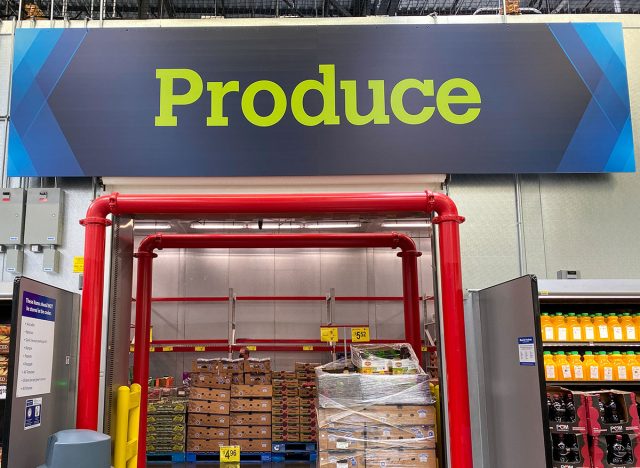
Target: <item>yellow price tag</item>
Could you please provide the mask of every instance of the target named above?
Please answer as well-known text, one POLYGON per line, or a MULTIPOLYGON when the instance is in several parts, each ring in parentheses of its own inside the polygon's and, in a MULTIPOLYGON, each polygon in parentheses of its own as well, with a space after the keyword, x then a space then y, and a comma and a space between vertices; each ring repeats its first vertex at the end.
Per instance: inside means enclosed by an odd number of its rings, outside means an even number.
POLYGON ((303 345, 303 351, 313 351, 314 347, 309 345, 305 345, 304 347, 303 345))
POLYGON ((73 259, 73 273, 83 273, 84 271, 84 257, 82 256, 74 256, 73 259))
POLYGON ((427 352, 428 350, 427 346, 423 345, 422 344, 421 351, 423 352, 427 352))
POLYGON ((220 449, 220 462, 223 463, 236 462, 240 462, 240 446, 221 446, 220 449))
POLYGON ((370 336, 369 327, 355 327, 351 329, 352 342, 370 342, 370 336))
POLYGON ((163 346, 162 349, 163 352, 171 352, 173 351, 173 347, 171 346, 163 346))
POLYGON ((543 296, 547 296, 551 293, 547 290, 540 290, 539 293, 539 295, 543 296))
POLYGON ((250 346, 246 346, 246 349, 249 351, 256 351, 257 347, 253 345, 248 345, 250 346))
POLYGON ((193 349, 197 352, 204 352, 206 349, 206 347, 204 346, 197 346, 193 349))
POLYGON ((150 346, 150 347, 149 351, 151 352, 155 352, 155 348, 154 346, 150 346))
POLYGON ((134 352, 135 350, 135 349, 134 345, 130 345, 130 352, 134 352))
POLYGON ((336 327, 321 327, 320 332, 321 330, 321 341, 324 342, 336 342, 339 340, 338 333, 338 328, 336 327))

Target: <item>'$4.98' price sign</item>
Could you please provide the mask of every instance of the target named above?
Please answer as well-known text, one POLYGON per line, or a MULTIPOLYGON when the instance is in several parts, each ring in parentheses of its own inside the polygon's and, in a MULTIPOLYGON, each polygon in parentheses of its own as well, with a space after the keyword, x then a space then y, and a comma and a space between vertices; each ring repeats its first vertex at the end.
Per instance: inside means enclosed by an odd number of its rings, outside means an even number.
POLYGON ((240 446, 221 446, 220 449, 220 463, 236 463, 240 462, 240 446))

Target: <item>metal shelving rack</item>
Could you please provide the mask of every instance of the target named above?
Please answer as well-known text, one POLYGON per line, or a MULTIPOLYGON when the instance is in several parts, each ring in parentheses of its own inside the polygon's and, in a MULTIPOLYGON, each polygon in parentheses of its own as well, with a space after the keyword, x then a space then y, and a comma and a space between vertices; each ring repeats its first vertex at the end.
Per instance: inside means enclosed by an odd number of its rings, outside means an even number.
MULTIPOLYGON (((625 309, 640 312, 640 280, 539 280, 539 299, 542 312, 615 312, 625 309)), ((543 349, 548 350, 560 350, 565 349, 573 351, 590 350, 635 349, 640 352, 640 341, 630 342, 613 342, 584 341, 582 342, 543 342, 543 349)), ((547 385, 563 386, 579 389, 600 389, 611 388, 640 389, 640 381, 550 381, 547 385)))

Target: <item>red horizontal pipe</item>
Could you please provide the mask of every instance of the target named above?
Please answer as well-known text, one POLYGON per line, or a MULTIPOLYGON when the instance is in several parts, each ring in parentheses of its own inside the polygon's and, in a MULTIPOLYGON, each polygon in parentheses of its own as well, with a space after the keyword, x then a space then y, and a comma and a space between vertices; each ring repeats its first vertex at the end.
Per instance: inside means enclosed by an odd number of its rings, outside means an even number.
MULTIPOLYGON (((237 296, 236 301, 324 301, 328 298, 325 296, 237 296)), ((229 300, 229 296, 191 296, 189 297, 156 297, 152 298, 152 302, 225 302, 229 300)), ((351 301, 355 302, 378 301, 382 302, 386 301, 390 302, 403 301, 403 296, 334 296, 334 299, 339 302, 347 302, 351 301)), ((427 300, 432 300, 434 296, 425 296, 420 299, 427 300)), ((133 297, 132 302, 137 301, 133 297)))
MULTIPOLYGON (((152 302, 227 302, 230 298, 222 296, 214 297, 201 297, 193 296, 191 297, 156 297, 152 298, 152 302)), ((131 300, 135 302, 135 298, 131 300)))
POLYGON ((183 340, 182 338, 178 340, 153 340, 151 344, 154 345, 179 344, 195 344, 193 345, 202 344, 217 344, 222 343, 227 344, 229 340, 225 339, 187 339, 183 340))
POLYGON ((359 247, 398 248, 415 251, 416 246, 413 240, 407 235, 395 232, 385 233, 324 234, 172 234, 152 234, 143 239, 138 247, 138 253, 171 248, 211 248, 215 239, 215 248, 342 248, 359 247))
POLYGON ((242 301, 326 301, 326 296, 237 296, 235 300, 242 301))

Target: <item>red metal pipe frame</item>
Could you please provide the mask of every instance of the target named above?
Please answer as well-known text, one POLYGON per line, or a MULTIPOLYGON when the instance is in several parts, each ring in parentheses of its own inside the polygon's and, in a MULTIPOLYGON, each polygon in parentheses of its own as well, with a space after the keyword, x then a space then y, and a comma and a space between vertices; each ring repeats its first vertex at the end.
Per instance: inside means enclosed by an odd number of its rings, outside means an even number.
POLYGON ((77 408, 77 428, 97 429, 99 388, 104 267, 107 215, 157 214, 163 216, 187 214, 251 214, 272 216, 306 214, 385 214, 436 213, 440 215, 433 221, 440 225, 440 259, 441 285, 447 376, 449 433, 451 441, 451 466, 458 468, 472 468, 471 438, 466 353, 460 260, 459 225, 463 220, 452 200, 444 194, 425 191, 401 193, 348 193, 268 195, 260 194, 230 195, 191 195, 135 194, 127 195, 111 194, 96 199, 88 209, 86 219, 81 222, 86 226, 84 255, 85 263, 79 360, 77 408))
MULTIPOLYGON (((327 301, 327 296, 236 296, 236 301, 327 301)), ((186 297, 153 297, 151 302, 228 302, 229 296, 188 296, 186 297)), ((401 296, 334 296, 333 299, 338 302, 344 301, 361 302, 373 301, 386 302, 399 302, 405 299, 401 296)), ((424 296, 419 299, 432 300, 434 296, 424 296)), ((131 300, 135 303, 135 297, 131 300)))
MULTIPOLYGON (((379 247, 400 248, 403 265, 403 280, 406 341, 412 345, 417 355, 421 353, 420 317, 418 287, 418 274, 416 258, 420 255, 413 240, 404 234, 392 232, 388 233, 327 234, 237 234, 152 234, 143 239, 139 245, 136 255, 138 262, 137 268, 136 337, 134 351, 133 382, 142 385, 138 453, 138 468, 146 467, 147 398, 148 394, 149 362, 150 345, 152 282, 152 261, 155 256, 154 250, 173 248, 330 248, 379 247)), ((260 346, 263 351, 300 351, 302 346, 280 345, 260 346)), ((354 327, 363 325, 347 325, 337 324, 336 327, 354 327)), ((230 345, 229 349, 238 349, 243 346, 230 345)))

